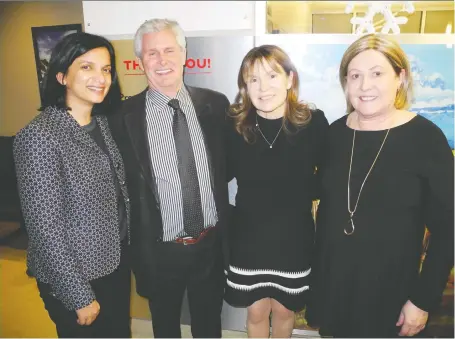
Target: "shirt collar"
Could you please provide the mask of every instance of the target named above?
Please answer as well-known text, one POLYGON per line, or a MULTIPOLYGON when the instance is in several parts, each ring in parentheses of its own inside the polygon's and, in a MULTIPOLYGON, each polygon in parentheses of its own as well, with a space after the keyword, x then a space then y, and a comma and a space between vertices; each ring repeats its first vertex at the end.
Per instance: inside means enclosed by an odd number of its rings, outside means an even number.
MULTIPOLYGON (((150 88, 147 92, 147 101, 159 109, 163 109, 169 107, 168 103, 172 98, 154 89, 150 88)), ((183 107, 184 103, 188 102, 189 98, 189 94, 184 84, 182 84, 175 97, 175 98, 179 100, 181 107, 183 107)))

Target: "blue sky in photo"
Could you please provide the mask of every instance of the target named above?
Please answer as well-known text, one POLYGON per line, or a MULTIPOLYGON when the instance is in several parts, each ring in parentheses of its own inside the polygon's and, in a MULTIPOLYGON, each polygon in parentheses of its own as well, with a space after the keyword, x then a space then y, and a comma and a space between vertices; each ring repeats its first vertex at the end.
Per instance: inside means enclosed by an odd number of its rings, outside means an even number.
POLYGON ((444 75, 444 80, 447 88, 454 89, 454 47, 450 48, 446 47, 446 45, 418 45, 404 44, 402 47, 408 55, 416 56, 418 59, 413 61, 415 62, 423 69, 426 74, 434 74, 439 73, 444 75))

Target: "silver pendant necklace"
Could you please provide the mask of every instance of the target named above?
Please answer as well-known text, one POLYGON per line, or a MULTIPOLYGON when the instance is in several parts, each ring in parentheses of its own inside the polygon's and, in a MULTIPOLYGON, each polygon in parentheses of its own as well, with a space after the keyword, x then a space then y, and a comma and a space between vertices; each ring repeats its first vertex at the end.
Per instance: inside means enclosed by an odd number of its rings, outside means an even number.
POLYGON ((355 230, 353 219, 354 214, 356 211, 359 201, 361 193, 363 189, 364 185, 372 170, 376 162, 388 136, 390 129, 389 127, 386 134, 377 154, 367 174, 366 175, 360 188, 356 203, 353 210, 351 210, 350 195, 350 183, 353 157, 355 140, 356 130, 354 130, 353 137, 351 154, 349 170, 348 181, 348 209, 350 216, 348 223, 350 226, 350 231, 346 230, 346 226, 344 229, 344 233, 349 236, 353 234, 355 230))
POLYGON ((266 142, 269 146, 270 149, 274 147, 273 146, 275 142, 283 127, 283 123, 281 126, 278 132, 272 142, 272 143, 269 142, 261 130, 258 122, 257 115, 257 113, 255 117, 256 119, 256 126, 261 135, 266 142))

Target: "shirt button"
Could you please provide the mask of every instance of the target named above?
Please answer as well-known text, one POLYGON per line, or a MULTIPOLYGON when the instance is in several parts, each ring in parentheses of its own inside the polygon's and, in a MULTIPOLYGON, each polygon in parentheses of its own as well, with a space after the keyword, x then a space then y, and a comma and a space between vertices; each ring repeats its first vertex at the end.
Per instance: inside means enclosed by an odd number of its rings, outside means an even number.
POLYGON ((125 185, 125 181, 120 181, 120 183, 122 186, 125 185))

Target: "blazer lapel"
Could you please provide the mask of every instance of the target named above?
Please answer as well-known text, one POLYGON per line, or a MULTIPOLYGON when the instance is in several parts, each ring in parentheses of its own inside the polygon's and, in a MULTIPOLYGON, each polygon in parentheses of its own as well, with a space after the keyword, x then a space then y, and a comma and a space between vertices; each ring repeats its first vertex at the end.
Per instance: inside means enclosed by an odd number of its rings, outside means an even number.
POLYGON ((124 199, 125 206, 127 218, 128 229, 129 229, 130 215, 130 211, 129 196, 127 187, 125 184, 126 179, 125 170, 121 154, 120 153, 110 131, 107 119, 105 116, 98 116, 94 118, 96 118, 98 123, 106 145, 109 155, 114 167, 115 174, 117 177, 124 199))
POLYGON ((189 86, 186 86, 192 100, 201 129, 203 134, 205 147, 207 155, 209 171, 212 189, 215 193, 215 177, 214 179, 215 172, 214 170, 215 160, 214 156, 216 151, 215 146, 217 143, 216 136, 214 133, 213 125, 210 119, 211 119, 212 115, 210 114, 212 107, 210 103, 206 101, 199 95, 195 89, 189 86))
POLYGON ((125 173, 124 168, 119 150, 116 146, 109 129, 108 124, 106 117, 102 116, 98 116, 94 118, 96 118, 105 142, 110 157, 115 169, 119 182, 125 182, 125 173))
POLYGON ((135 102, 130 111, 126 113, 124 118, 128 133, 137 159, 142 171, 145 181, 150 185, 157 198, 157 195, 153 169, 151 165, 151 161, 148 146, 146 115, 145 98, 147 90, 145 90, 137 97, 135 102))
POLYGON ((104 154, 92 138, 77 122, 67 111, 63 110, 58 110, 61 117, 61 126, 62 130, 69 130, 71 136, 80 143, 84 145, 93 149, 95 151, 104 154))

